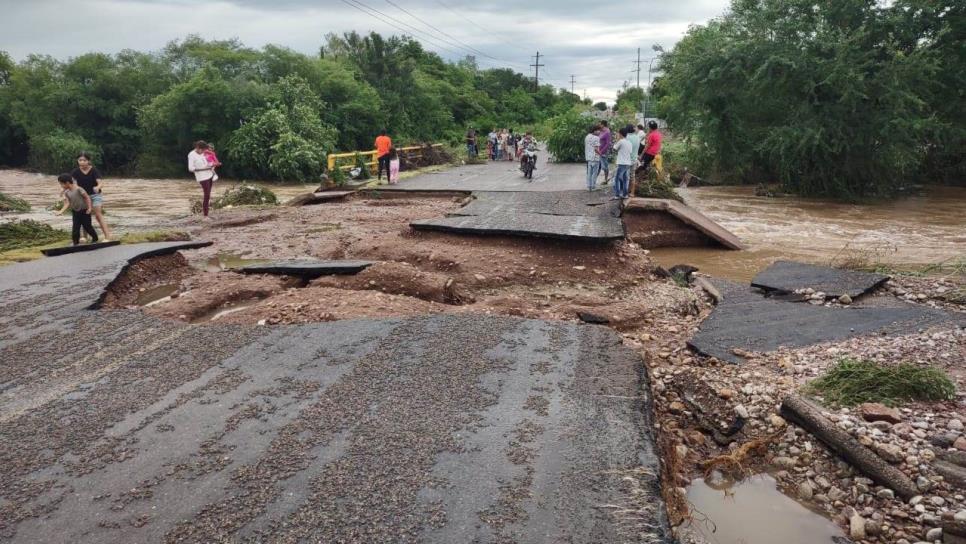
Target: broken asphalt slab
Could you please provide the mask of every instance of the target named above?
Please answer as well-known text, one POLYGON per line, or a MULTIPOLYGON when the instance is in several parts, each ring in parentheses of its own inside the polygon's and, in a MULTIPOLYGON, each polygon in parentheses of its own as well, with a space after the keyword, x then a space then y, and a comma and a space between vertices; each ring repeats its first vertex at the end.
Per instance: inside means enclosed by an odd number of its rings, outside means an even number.
POLYGON ((722 280, 712 280, 723 298, 687 344, 699 353, 733 363, 740 363, 745 360, 732 352, 735 348, 750 352, 770 352, 782 347, 799 347, 870 334, 899 334, 912 333, 927 327, 946 324, 966 326, 966 316, 899 302, 893 307, 863 307, 857 306, 833 307, 775 300, 747 286, 722 280))
POLYGON ((124 267, 147 254, 176 250, 177 244, 130 245, 0 268, 5 307, 0 316, 0 513, 0 540, 14 542, 310 541, 315 542, 552 542, 597 543, 638 542, 642 530, 654 535, 648 542, 672 542, 659 489, 660 469, 651 432, 649 388, 642 360, 612 330, 597 326, 473 315, 358 320, 291 326, 192 325, 155 318, 134 310, 87 311, 124 267))
POLYGON ((116 241, 96 242, 94 243, 80 244, 40 250, 42 254, 48 257, 58 256, 81 252, 92 251, 114 246, 118 245, 122 242, 114 240, 116 241))
POLYGON ((665 212, 686 225, 696 230, 722 246, 731 249, 740 250, 746 248, 738 237, 699 211, 685 204, 669 199, 645 198, 629 198, 625 204, 624 209, 624 214, 655 212, 665 212))
POLYGON ((289 260, 275 261, 261 264, 251 265, 233 269, 233 271, 249 274, 267 274, 296 276, 313 279, 325 275, 352 275, 360 272, 373 264, 373 261, 353 260, 319 260, 304 259, 300 260, 289 260))
POLYGON ((848 294, 853 300, 875 289, 887 281, 889 276, 865 272, 838 269, 790 261, 777 261, 753 277, 751 285, 762 289, 787 293, 806 288, 811 288, 816 292, 824 292, 827 297, 836 298, 848 294))
POLYGON ((473 194, 475 199, 446 218, 412 221, 409 226, 418 230, 431 230, 467 234, 531 236, 594 241, 620 240, 624 238, 624 227, 620 217, 620 202, 610 201, 600 195, 585 191, 563 191, 554 193, 520 192, 514 193, 506 192, 502 193, 486 192, 473 194))

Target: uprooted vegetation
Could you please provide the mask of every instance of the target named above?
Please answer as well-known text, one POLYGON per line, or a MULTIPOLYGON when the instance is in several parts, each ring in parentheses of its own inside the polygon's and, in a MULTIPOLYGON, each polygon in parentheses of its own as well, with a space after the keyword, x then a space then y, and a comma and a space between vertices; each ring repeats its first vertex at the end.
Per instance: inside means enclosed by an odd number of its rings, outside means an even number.
MULTIPOLYGON (((215 209, 233 208, 239 206, 273 206, 279 203, 277 195, 272 191, 266 188, 251 184, 245 184, 227 189, 221 196, 212 199, 211 203, 211 207, 215 209)), ((191 203, 191 209, 192 213, 201 213, 202 209, 202 205, 201 201, 197 199, 193 199, 191 203)))
POLYGON ((827 403, 838 406, 853 406, 868 402, 876 402, 892 406, 911 401, 936 401, 951 400, 955 395, 955 385, 943 371, 937 368, 903 363, 895 365, 883 365, 868 361, 844 358, 822 376, 810 383, 806 389, 810 393, 822 396, 827 403))
POLYGON ((0 212, 29 212, 31 208, 30 204, 25 200, 8 195, 4 193, 0 192, 0 212))
POLYGON ((22 220, 0 223, 0 252, 45 245, 69 239, 70 234, 63 230, 56 229, 47 224, 32 220, 22 220))

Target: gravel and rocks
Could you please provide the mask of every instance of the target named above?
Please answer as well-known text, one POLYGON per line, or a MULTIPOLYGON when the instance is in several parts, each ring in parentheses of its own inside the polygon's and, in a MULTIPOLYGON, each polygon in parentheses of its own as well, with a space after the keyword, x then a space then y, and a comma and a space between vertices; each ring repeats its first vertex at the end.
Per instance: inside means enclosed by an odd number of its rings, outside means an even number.
MULTIPOLYGON (((684 480, 705 475, 702 463, 721 455, 735 455, 743 444, 759 439, 768 441, 767 456, 741 458, 738 473, 772 472, 784 492, 837 521, 856 541, 875 543, 917 542, 921 539, 938 540, 940 523, 966 509, 966 487, 936 470, 954 471, 960 465, 948 460, 957 452, 956 441, 966 448, 962 422, 966 414, 966 376, 961 362, 966 360, 966 330, 953 326, 931 328, 900 336, 866 336, 794 349, 782 348, 766 354, 743 352, 744 364, 732 364, 689 354, 683 342, 700 322, 700 318, 681 321, 685 328, 681 334, 669 334, 665 326, 638 339, 650 367, 661 436, 689 447, 681 469, 684 480), (955 400, 935 403, 914 402, 895 408, 871 404, 848 408, 827 409, 824 414, 840 428, 893 464, 915 482, 921 494, 906 503, 891 490, 877 485, 829 451, 814 436, 776 416, 782 399, 818 376, 845 356, 890 364, 901 362, 938 366, 948 373, 959 391, 955 400), (746 421, 735 443, 719 446, 700 426, 693 410, 683 410, 679 375, 703 382, 746 421)), ((919 303, 957 312, 964 311, 963 305, 933 304, 928 297, 919 303)), ((916 284, 945 285, 941 279, 933 283, 917 278, 916 284)), ((892 296, 890 281, 878 296, 892 296)), ((702 306, 701 317, 707 314, 711 306, 702 306)), ((966 464, 966 457, 954 459, 966 464)))

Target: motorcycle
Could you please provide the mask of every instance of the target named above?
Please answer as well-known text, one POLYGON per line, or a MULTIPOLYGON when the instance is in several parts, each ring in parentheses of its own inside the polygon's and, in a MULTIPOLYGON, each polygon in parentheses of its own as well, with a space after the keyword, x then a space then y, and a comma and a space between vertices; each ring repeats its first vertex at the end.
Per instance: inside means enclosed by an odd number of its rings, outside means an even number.
POLYGON ((533 172, 536 167, 537 157, 537 151, 536 147, 531 145, 526 150, 525 148, 521 166, 524 176, 532 181, 533 172))

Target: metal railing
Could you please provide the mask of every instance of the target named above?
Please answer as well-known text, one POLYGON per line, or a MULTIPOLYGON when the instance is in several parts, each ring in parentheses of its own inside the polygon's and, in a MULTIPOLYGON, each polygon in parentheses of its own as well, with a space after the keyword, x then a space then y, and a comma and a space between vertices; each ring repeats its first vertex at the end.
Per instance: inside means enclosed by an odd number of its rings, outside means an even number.
MULTIPOLYGON (((369 158, 366 163, 369 167, 371 171, 378 169, 378 159, 376 155, 377 151, 374 150, 370 151, 360 151, 344 153, 334 153, 328 155, 328 169, 330 172, 336 168, 339 159, 351 159, 350 163, 338 165, 341 170, 350 170, 356 166, 355 162, 355 158, 357 154, 364 158, 368 156, 369 158)), ((410 146, 395 149, 398 153, 409 160, 422 157, 422 151, 428 146, 410 146)), ((433 144, 429 147, 436 148, 440 148, 443 144, 433 144)))

